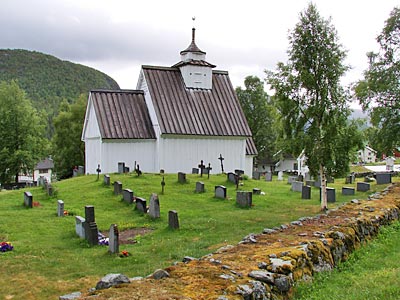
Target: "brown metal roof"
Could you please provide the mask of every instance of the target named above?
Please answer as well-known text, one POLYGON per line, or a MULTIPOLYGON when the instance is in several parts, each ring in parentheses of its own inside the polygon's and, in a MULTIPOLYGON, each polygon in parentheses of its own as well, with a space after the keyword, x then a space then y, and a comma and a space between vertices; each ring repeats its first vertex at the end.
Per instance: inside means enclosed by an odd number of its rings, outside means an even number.
POLYGON ((207 53, 199 49, 195 42, 195 28, 192 28, 192 40, 190 45, 184 50, 180 52, 180 54, 184 54, 190 52, 204 54, 206 54, 207 53))
POLYGON ((216 136, 243 136, 248 137, 252 135, 230 80, 227 72, 217 71, 213 71, 213 87, 211 90, 186 88, 181 74, 179 69, 174 68, 143 66, 143 70, 149 89, 159 123, 161 132, 163 134, 197 135, 216 136))
POLYGON ((246 155, 257 155, 258 153, 258 152, 255 145, 254 141, 252 137, 250 137, 246 139, 246 155))
POLYGON ((215 68, 216 66, 203 60, 197 60, 192 59, 185 61, 181 61, 172 66, 174 68, 183 66, 188 65, 204 66, 208 67, 215 68))
POLYGON ((90 92, 97 118, 100 130, 101 136, 104 139, 155 139, 156 137, 145 101, 143 91, 131 90, 93 90, 90 92))

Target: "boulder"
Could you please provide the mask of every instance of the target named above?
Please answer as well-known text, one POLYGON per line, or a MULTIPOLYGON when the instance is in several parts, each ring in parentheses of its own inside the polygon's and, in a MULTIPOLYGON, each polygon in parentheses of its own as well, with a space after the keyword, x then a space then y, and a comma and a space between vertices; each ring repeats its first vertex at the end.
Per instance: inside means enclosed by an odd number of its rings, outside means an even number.
POLYGON ((125 283, 130 283, 130 282, 129 278, 125 275, 121 274, 108 274, 102 278, 96 285, 96 290, 106 289, 111 287, 114 286, 125 283))

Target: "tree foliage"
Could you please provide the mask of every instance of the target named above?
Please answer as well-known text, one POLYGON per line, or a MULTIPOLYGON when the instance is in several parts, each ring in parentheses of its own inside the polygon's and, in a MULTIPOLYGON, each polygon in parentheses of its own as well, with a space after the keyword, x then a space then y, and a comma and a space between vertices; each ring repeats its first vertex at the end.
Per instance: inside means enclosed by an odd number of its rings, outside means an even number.
POLYGON ((118 84, 110 77, 103 73, 89 67, 61 60, 53 56, 37 52, 24 50, 8 50, 0 50, 0 81, 6 81, 17 80, 19 85, 27 94, 36 109, 45 113, 47 120, 46 136, 50 139, 54 133, 53 118, 59 113, 59 106, 62 101, 66 99, 69 103, 73 103, 82 93, 87 93, 92 89, 100 88, 105 89, 119 89, 118 84))
POLYGON ((307 164, 312 174, 321 174, 323 191, 321 204, 323 209, 327 207, 326 198, 325 175, 341 174, 348 170, 350 157, 349 152, 355 146, 357 141, 347 121, 349 113, 345 90, 340 83, 340 79, 348 69, 344 62, 346 53, 339 44, 337 34, 330 20, 323 19, 319 14, 314 4, 309 4, 308 8, 300 14, 300 19, 289 36, 288 62, 286 64, 279 62, 276 71, 267 71, 267 81, 275 91, 275 98, 280 111, 283 117, 283 126, 286 137, 296 141, 297 147, 304 149, 307 160, 307 164))
POLYGON ((66 101, 63 102, 60 107, 60 114, 54 119, 55 131, 52 142, 56 172, 59 178, 64 178, 71 177, 72 173, 73 167, 79 165, 84 165, 84 161, 85 149, 84 144, 81 140, 81 137, 83 126, 87 101, 87 96, 83 93, 74 104, 70 104, 66 101))
POLYGON ((277 136, 276 123, 276 115, 277 113, 275 107, 271 105, 269 95, 265 92, 263 83, 257 76, 247 76, 244 81, 245 89, 238 87, 236 89, 236 93, 247 120, 247 121, 252 132, 254 141, 258 152, 258 159, 271 159, 276 150, 275 144, 277 136))
POLYGON ((382 32, 378 35, 377 40, 381 50, 377 53, 369 52, 367 55, 369 59, 369 67, 364 73, 364 79, 358 82, 354 89, 355 95, 363 106, 364 109, 369 109, 371 113, 371 121, 378 131, 374 141, 382 148, 380 150, 390 152, 400 144, 400 46, 400 8, 394 8, 386 21, 382 32))
POLYGON ((44 136, 44 124, 38 113, 32 106, 24 91, 19 87, 16 81, 11 81, 10 83, 2 82, 0 84, 0 182, 5 183, 9 183, 13 181, 18 182, 18 177, 19 173, 27 173, 32 171, 37 162, 46 154, 48 143, 44 136))

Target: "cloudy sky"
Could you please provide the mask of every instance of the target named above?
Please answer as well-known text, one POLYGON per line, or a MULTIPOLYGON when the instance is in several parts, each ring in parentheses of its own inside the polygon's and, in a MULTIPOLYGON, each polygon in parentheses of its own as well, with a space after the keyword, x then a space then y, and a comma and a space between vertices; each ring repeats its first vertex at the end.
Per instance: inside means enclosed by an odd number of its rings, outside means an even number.
MULTIPOLYGON (((242 85, 246 75, 256 75, 262 78, 264 69, 274 69, 278 61, 286 62, 286 51, 288 47, 287 33, 293 29, 299 18, 299 13, 307 7, 309 0, 253 0, 248 1, 222 0, 144 0, 140 1, 126 0, 1 0, 0 17, 0 49, 22 49, 33 50, 53 55, 61 59, 90 66, 110 75, 118 82, 121 88, 131 89, 136 87, 140 66, 145 65, 171 66, 180 60, 179 52, 188 46, 191 39, 192 17, 195 16, 196 42, 200 49, 207 52, 207 61, 218 66, 216 69, 229 71, 234 86, 242 85)), ((400 5, 398 0, 313 0, 323 18, 331 18, 343 47, 348 50, 347 63, 353 67, 344 80, 345 84, 353 82, 360 78, 367 65, 366 52, 378 49, 375 38, 381 31, 392 9, 400 5)))

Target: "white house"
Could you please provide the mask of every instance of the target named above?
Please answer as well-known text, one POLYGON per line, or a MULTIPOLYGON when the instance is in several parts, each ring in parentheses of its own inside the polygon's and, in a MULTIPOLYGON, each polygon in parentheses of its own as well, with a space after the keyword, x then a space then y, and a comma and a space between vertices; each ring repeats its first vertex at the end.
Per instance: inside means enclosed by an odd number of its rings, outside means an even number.
POLYGON ((278 160, 276 164, 275 165, 275 170, 276 172, 283 171, 283 172, 288 171, 298 171, 297 158, 292 155, 287 153, 283 153, 280 149, 278 152, 273 155, 274 159, 278 160))
POLYGON ((38 181, 40 177, 46 178, 47 180, 47 182, 51 182, 52 175, 54 166, 54 163, 52 159, 50 158, 45 158, 45 159, 39 162, 38 163, 34 168, 33 181, 38 181))
POLYGON ((365 146, 365 148, 358 151, 358 161, 364 163, 371 163, 376 162, 376 159, 377 151, 368 146, 365 146))
POLYGON ((224 158, 224 171, 243 169, 247 175, 252 175, 253 159, 257 153, 248 124, 229 78, 228 72, 212 70, 215 66, 206 61, 206 53, 200 50, 195 43, 195 29, 192 28, 192 41, 188 48, 180 52, 181 60, 172 67, 142 66, 136 90, 94 90, 90 91, 82 135, 86 147, 85 164, 86 173, 95 174, 99 164, 103 173, 118 172, 118 162, 123 162, 133 170, 135 163, 145 172, 159 172, 162 168, 166 173, 189 172, 199 165, 201 160, 207 165, 211 163, 212 173, 220 173, 220 153, 224 158))

